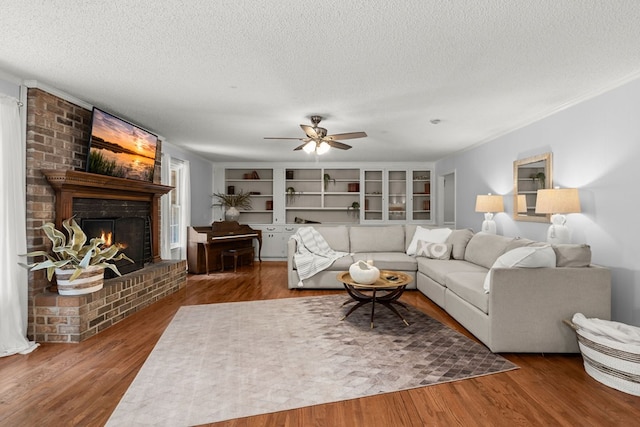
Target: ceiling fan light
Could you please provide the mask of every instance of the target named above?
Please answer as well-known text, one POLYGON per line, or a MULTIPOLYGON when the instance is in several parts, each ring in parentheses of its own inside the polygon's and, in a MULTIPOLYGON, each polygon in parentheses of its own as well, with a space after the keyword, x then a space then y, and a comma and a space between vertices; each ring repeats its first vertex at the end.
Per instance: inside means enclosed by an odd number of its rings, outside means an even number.
POLYGON ((316 150, 318 155, 321 155, 329 151, 330 147, 331 146, 327 143, 323 141, 318 146, 316 150))
POLYGON ((309 141, 308 143, 304 145, 303 150, 307 153, 311 153, 315 150, 316 146, 316 145, 315 141, 309 141))

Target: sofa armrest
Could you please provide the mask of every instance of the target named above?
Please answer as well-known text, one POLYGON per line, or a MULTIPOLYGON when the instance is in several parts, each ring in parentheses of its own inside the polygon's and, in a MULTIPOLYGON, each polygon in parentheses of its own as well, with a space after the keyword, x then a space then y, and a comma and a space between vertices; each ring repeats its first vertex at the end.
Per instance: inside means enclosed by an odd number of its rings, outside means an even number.
POLYGON ((494 351, 532 351, 526 349, 540 349, 535 352, 578 352, 575 333, 563 323, 563 319, 569 319, 578 311, 589 317, 595 317, 609 320, 611 315, 611 275, 609 269, 596 266, 578 268, 519 268, 503 269, 497 268, 493 270, 488 306, 490 322, 490 348, 494 351))

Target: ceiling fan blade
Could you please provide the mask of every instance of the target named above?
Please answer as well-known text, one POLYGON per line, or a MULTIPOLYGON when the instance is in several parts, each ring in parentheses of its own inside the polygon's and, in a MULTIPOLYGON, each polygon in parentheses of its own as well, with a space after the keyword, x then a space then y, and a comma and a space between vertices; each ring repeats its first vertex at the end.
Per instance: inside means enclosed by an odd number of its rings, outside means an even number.
POLYGON ((270 139, 287 140, 304 140, 303 138, 299 138, 281 137, 264 137, 264 139, 270 139))
POLYGON ((346 150, 352 148, 351 146, 334 140, 327 139, 323 139, 327 144, 334 148, 346 150))
POLYGON ((309 138, 317 138, 319 137, 317 133, 313 127, 306 125, 301 124, 300 126, 309 138))
POLYGON ((302 150, 307 143, 306 141, 305 143, 293 149, 295 151, 302 150))
POLYGON ((326 136, 327 139, 336 140, 354 139, 367 137, 367 134, 364 132, 353 132, 349 133, 345 133, 329 135, 326 136))

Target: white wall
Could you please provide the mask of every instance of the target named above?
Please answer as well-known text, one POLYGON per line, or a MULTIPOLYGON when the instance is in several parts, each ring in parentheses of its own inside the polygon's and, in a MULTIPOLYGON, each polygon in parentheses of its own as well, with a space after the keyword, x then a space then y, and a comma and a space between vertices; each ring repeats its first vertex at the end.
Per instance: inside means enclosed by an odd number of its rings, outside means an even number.
POLYGON ((191 220, 190 225, 197 226, 204 226, 209 225, 213 222, 212 213, 212 199, 211 195, 214 193, 213 186, 213 163, 191 152, 182 149, 168 142, 164 141, 162 145, 162 151, 168 153, 172 158, 189 161, 190 169, 191 205, 191 220))
POLYGON ((514 221, 512 217, 513 209, 513 160, 547 152, 553 152, 553 186, 574 187, 580 190, 582 213, 568 215, 567 224, 572 231, 572 242, 591 245, 594 263, 610 267, 612 271, 612 316, 614 320, 640 326, 640 83, 639 79, 562 111, 542 120, 475 148, 436 162, 436 176, 455 169, 457 185, 456 205, 457 211, 457 228, 470 227, 479 231, 484 214, 474 212, 476 195, 489 192, 505 195, 505 213, 497 214, 495 218, 499 234, 545 240, 548 224, 514 221))

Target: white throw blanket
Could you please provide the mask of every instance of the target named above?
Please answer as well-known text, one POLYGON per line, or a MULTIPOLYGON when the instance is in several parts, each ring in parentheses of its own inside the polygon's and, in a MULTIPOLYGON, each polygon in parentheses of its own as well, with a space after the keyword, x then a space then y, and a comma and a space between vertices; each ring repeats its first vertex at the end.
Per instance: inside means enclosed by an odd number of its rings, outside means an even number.
POLYGON ((300 227, 297 231, 291 238, 297 241, 297 247, 294 259, 298 274, 301 279, 297 286, 302 286, 302 280, 311 277, 317 273, 324 270, 330 266, 335 260, 349 254, 345 252, 333 251, 321 234, 314 227, 300 227))
POLYGON ((601 338, 621 343, 627 345, 640 346, 640 328, 618 322, 605 320, 594 318, 587 318, 581 313, 576 313, 573 317, 572 322, 583 330, 601 338))

